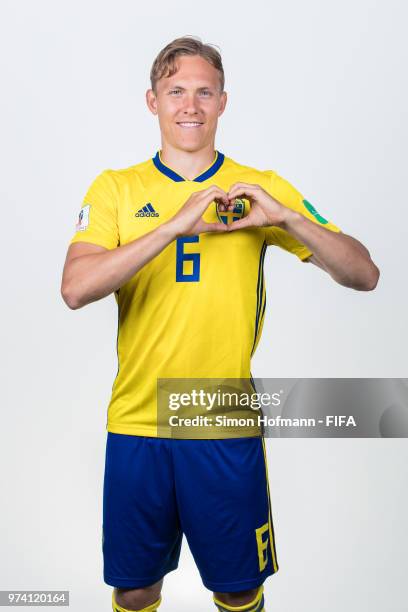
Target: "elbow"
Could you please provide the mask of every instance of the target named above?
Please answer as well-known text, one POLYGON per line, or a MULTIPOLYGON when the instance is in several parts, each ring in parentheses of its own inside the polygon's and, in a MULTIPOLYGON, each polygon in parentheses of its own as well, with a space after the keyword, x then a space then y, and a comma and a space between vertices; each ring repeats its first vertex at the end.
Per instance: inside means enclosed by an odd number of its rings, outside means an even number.
POLYGON ((379 279, 380 275, 380 271, 376 265, 371 261, 369 266, 366 270, 364 276, 359 283, 354 286, 355 289, 361 291, 373 291, 377 286, 379 279))
POLYGON ((362 290, 367 291, 373 291, 377 286, 379 279, 380 275, 380 271, 378 267, 372 262, 371 263, 370 268, 369 272, 368 272, 365 280, 365 284, 362 290))
POLYGON ((61 289, 61 295, 66 305, 72 310, 76 310, 82 307, 83 305, 80 300, 79 297, 72 287, 67 284, 62 284, 61 289))
POLYGON ((380 272, 377 266, 371 261, 369 265, 364 267, 364 269, 352 275, 348 275, 345 277, 333 277, 338 283, 346 287, 359 291, 372 291, 376 288, 380 276, 380 272))

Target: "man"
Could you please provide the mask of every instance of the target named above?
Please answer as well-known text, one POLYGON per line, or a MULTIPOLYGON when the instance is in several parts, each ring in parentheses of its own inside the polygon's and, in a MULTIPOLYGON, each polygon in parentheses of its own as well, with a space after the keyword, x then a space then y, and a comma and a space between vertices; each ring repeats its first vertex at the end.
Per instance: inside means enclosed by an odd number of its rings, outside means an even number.
POLYGON ((158 378, 250 378, 250 360, 261 335, 266 301, 263 262, 267 246, 276 245, 325 270, 337 283, 359 290, 373 290, 380 275, 366 248, 327 220, 287 181, 273 171, 260 171, 237 163, 215 149, 217 123, 227 103, 221 57, 214 48, 191 36, 174 40, 160 52, 151 69, 151 86, 146 95, 148 109, 159 118, 162 149, 149 160, 122 170, 105 170, 96 178, 85 197, 75 233, 68 250, 62 281, 62 298, 74 310, 114 292, 119 311, 118 336, 118 368, 108 412, 103 521, 104 580, 114 587, 112 602, 114 611, 142 610, 152 612, 160 605, 163 576, 177 567, 183 532, 187 539, 205 586, 213 592, 214 603, 219 610, 264 611, 263 581, 278 570, 274 538, 263 435, 258 432, 250 435, 237 431, 214 435, 213 439, 171 439, 158 436, 156 386, 158 378))

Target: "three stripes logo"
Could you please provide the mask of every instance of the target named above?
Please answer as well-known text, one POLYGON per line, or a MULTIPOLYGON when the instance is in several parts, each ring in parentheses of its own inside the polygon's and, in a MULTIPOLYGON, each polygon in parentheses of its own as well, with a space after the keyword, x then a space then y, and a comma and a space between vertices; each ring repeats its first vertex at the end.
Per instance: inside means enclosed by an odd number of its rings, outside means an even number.
POLYGON ((159 213, 155 211, 155 210, 151 203, 149 202, 135 213, 135 217, 159 217, 159 213))

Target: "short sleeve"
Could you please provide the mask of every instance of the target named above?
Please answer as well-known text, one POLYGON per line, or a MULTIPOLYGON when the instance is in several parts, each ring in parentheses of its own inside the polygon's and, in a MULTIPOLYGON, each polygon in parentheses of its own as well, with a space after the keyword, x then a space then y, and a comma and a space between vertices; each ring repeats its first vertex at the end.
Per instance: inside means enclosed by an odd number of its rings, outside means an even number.
POLYGON ((108 249, 114 249, 119 245, 118 212, 118 189, 111 170, 104 170, 93 182, 85 195, 75 228, 75 233, 69 244, 80 242, 90 242, 104 247, 108 249))
MULTIPOLYGON (((340 228, 335 225, 320 214, 315 208, 290 182, 283 178, 273 171, 267 171, 266 173, 270 178, 270 186, 269 193, 278 201, 282 204, 301 214, 313 222, 324 227, 329 231, 340 232, 340 228)), ((265 234, 265 238, 267 245, 275 245, 297 256, 300 260, 305 260, 313 254, 309 249, 286 231, 275 226, 266 228, 265 234)))

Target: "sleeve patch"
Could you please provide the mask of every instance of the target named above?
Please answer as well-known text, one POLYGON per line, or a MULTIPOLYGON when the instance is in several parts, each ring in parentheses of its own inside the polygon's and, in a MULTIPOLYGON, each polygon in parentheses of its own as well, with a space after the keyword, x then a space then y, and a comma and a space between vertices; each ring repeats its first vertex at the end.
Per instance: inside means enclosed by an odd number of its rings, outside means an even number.
POLYGON ((312 204, 305 199, 304 198, 303 203, 305 207, 315 218, 319 223, 323 224, 327 224, 329 220, 327 220, 318 213, 312 204))
POLYGON ((86 230, 89 224, 90 204, 83 206, 79 214, 78 221, 76 225, 76 231, 82 231, 86 230))

